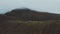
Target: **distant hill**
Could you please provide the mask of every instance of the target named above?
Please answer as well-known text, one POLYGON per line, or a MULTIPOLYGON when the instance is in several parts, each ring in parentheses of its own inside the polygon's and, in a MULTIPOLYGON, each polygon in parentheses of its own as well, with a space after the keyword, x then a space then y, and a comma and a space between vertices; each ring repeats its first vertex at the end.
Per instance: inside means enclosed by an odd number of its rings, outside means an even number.
POLYGON ((55 14, 44 12, 40 12, 33 10, 27 9, 29 8, 25 8, 23 9, 15 9, 11 11, 6 13, 5 15, 8 16, 13 16, 22 20, 29 21, 29 20, 32 21, 38 21, 51 20, 60 20, 60 14, 55 14))
POLYGON ((43 12, 39 12, 32 10, 25 8, 27 9, 15 9, 11 11, 6 13, 7 14, 0 14, 0 34, 60 34, 59 30, 60 32, 60 14, 55 14, 43 12))

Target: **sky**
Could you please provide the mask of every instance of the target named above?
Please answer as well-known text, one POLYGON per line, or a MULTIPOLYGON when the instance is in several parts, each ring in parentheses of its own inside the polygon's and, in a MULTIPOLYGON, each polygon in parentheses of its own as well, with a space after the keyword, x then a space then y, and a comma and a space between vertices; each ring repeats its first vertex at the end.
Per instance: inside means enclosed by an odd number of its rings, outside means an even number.
POLYGON ((45 12, 48 12, 60 14, 60 0, 0 0, 0 13, 5 13, 14 9, 19 8, 23 8, 21 7, 25 8, 24 7, 34 10, 45 12))

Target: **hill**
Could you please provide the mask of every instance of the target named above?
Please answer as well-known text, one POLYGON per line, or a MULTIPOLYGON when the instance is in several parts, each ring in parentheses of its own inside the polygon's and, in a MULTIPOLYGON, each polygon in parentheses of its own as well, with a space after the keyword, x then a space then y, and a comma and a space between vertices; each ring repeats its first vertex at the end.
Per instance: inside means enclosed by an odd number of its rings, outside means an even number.
POLYGON ((24 8, 26 9, 15 9, 11 11, 6 13, 5 15, 9 16, 13 16, 22 20, 29 21, 38 21, 51 20, 60 20, 60 14, 56 14, 44 12, 40 12, 28 9, 29 8, 24 8))
POLYGON ((2 15, 1 13, 0 15, 0 34, 60 34, 60 14, 55 14, 42 12, 39 12, 32 10, 25 8, 27 9, 15 9, 9 12, 7 12, 7 13, 2 15))

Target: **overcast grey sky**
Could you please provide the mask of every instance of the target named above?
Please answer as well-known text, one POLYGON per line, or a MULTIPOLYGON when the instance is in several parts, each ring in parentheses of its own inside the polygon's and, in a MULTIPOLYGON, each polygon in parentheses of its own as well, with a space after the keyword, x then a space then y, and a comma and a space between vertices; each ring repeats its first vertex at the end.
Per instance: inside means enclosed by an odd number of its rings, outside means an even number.
POLYGON ((4 13, 13 9, 17 8, 26 7, 34 10, 47 12, 58 13, 60 13, 60 0, 0 0, 0 13, 4 13))

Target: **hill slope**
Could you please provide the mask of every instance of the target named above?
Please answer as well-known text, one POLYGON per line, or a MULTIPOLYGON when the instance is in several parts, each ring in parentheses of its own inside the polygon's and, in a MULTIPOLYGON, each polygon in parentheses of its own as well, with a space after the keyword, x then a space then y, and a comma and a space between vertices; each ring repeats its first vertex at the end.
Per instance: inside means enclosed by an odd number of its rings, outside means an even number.
POLYGON ((60 15, 58 14, 45 13, 41 12, 37 12, 33 10, 27 9, 14 9, 16 10, 12 10, 12 11, 7 13, 3 15, 1 13, 0 18, 0 34, 60 34, 60 15))
POLYGON ((9 16, 13 16, 22 20, 29 21, 38 21, 51 20, 60 20, 60 14, 55 14, 43 12, 40 12, 28 9, 28 8, 24 9, 15 9, 11 11, 6 13, 5 15, 9 16))

